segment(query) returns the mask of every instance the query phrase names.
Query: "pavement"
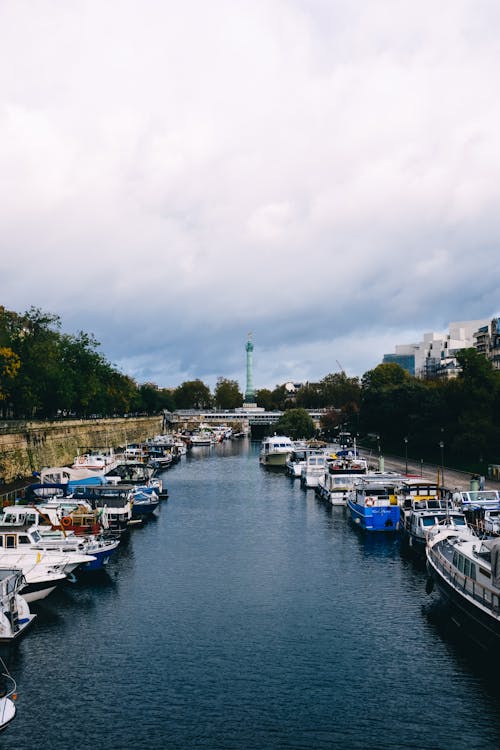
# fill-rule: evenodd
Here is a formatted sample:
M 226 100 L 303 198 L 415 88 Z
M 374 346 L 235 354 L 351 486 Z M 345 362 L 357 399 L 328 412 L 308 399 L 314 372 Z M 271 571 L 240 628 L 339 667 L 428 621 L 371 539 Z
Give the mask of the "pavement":
M 418 462 L 408 459 L 407 465 L 405 458 L 401 457 L 388 456 L 384 456 L 384 466 L 385 470 L 399 471 L 404 474 L 407 473 L 412 476 L 422 477 L 428 481 L 437 482 L 441 483 L 441 471 L 443 471 L 444 481 L 444 486 L 452 491 L 456 488 L 462 491 L 468 491 L 470 488 L 470 481 L 473 475 L 471 472 L 462 471 L 445 466 L 443 468 L 436 465 Z M 492 489 L 496 490 L 500 489 L 500 481 L 485 478 L 484 489 Z M 366 451 L 362 451 L 364 456 L 372 466 L 378 468 L 378 455 L 370 454 Z M 406 466 L 408 470 L 406 473 Z

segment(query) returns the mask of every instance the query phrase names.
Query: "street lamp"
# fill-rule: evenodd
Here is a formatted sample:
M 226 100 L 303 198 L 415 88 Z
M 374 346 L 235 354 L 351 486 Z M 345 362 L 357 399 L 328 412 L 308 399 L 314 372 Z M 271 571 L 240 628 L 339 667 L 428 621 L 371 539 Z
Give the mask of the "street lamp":
M 408 472 L 408 437 L 404 437 L 405 451 L 405 473 L 407 476 Z
M 439 446 L 441 450 L 441 479 L 442 491 L 441 496 L 443 496 L 444 492 L 444 441 L 442 440 L 439 442 Z

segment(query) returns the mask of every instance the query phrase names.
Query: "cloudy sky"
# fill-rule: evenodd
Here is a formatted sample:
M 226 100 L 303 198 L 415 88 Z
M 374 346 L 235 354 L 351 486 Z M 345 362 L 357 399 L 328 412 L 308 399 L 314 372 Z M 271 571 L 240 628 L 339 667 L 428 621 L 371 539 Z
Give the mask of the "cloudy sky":
M 197 376 L 212 386 L 218 376 L 234 378 L 244 387 L 246 333 L 253 331 L 255 387 L 270 387 L 288 380 L 317 380 L 341 367 L 350 375 L 363 375 L 399 343 L 419 341 L 424 331 L 445 331 L 450 321 L 487 318 L 498 312 L 500 194 L 500 4 L 493 0 L 181 0 L 0 0 L 0 303 L 20 313 L 33 305 L 60 316 L 66 332 L 93 332 L 108 359 L 136 379 L 170 387 Z

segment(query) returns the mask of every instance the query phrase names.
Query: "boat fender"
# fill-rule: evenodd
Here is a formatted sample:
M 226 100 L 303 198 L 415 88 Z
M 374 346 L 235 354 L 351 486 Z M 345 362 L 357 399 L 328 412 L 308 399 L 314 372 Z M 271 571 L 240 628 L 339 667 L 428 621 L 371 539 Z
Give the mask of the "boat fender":
M 434 582 L 432 578 L 433 577 L 427 577 L 426 581 L 426 585 L 425 589 L 427 594 L 431 594 L 434 588 Z
M 71 526 L 72 521 L 70 520 L 72 519 L 66 516 L 61 519 L 61 524 L 62 526 L 67 528 L 67 527 Z
M 372 498 L 367 498 L 365 502 L 365 505 L 369 507 L 373 506 L 374 504 L 374 502 Z

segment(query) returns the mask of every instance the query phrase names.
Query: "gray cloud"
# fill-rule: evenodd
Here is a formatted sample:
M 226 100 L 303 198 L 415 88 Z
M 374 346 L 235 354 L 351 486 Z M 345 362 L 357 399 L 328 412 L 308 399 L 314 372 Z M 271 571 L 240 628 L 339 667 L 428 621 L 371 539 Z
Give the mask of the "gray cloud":
M 244 344 L 247 331 L 254 331 L 256 384 L 270 386 L 288 379 L 318 379 L 342 365 L 352 375 L 371 369 L 397 343 L 417 341 L 425 330 L 444 330 L 450 321 L 483 318 L 496 313 L 499 281 L 497 187 L 500 111 L 493 72 L 500 63 L 496 32 L 500 14 L 494 2 L 459 0 L 431 3 L 304 0 L 184 2 L 90 1 L 56 6 L 48 0 L 21 2 L 0 5 L 0 261 L 2 303 L 20 312 L 33 304 L 61 315 L 65 329 L 93 331 L 108 358 L 136 378 L 170 386 L 197 376 L 213 384 L 218 375 L 237 378 L 244 387 Z

